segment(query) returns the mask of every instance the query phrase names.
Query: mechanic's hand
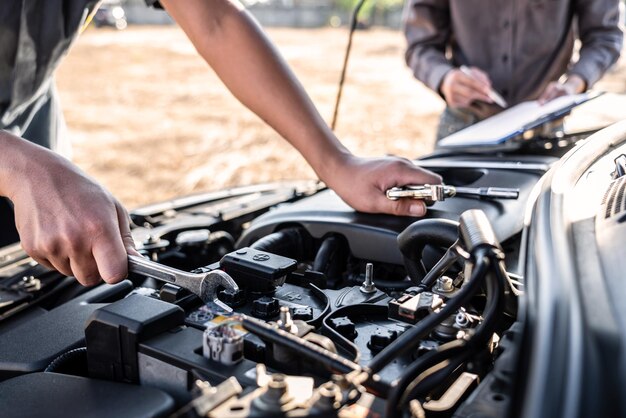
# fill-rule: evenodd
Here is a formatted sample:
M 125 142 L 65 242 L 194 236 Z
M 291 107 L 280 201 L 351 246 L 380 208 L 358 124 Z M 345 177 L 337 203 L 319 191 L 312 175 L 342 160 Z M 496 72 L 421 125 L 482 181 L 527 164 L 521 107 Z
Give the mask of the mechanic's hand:
M 14 202 L 16 224 L 24 250 L 39 263 L 69 276 L 75 276 L 82 285 L 94 285 L 103 280 L 109 283 L 115 283 L 127 277 L 127 253 L 137 254 L 130 232 L 128 215 L 119 202 L 67 160 L 43 148 L 19 139 L 21 143 L 14 154 L 20 163 L 10 179 L 11 185 L 4 188 L 5 194 Z
M 563 96 L 576 94 L 584 92 L 586 89 L 586 83 L 579 75 L 572 74 L 563 82 L 550 82 L 538 100 L 540 104 L 544 104 L 556 98 Z
M 422 184 L 441 184 L 441 176 L 418 167 L 406 159 L 394 157 L 374 158 L 360 158 L 349 154 L 342 165 L 324 181 L 348 204 L 356 210 L 371 213 L 384 213 L 402 216 L 411 216 L 420 217 L 426 214 L 426 207 L 423 201 L 407 199 L 401 199 L 393 201 L 386 198 L 386 190 L 393 187 Z
M 453 108 L 458 108 L 469 107 L 475 101 L 480 101 L 491 104 L 494 101 L 488 95 L 491 88 L 491 82 L 487 74 L 481 70 L 475 67 L 469 67 L 469 75 L 458 68 L 450 70 L 445 76 L 441 84 L 440 89 L 448 105 Z

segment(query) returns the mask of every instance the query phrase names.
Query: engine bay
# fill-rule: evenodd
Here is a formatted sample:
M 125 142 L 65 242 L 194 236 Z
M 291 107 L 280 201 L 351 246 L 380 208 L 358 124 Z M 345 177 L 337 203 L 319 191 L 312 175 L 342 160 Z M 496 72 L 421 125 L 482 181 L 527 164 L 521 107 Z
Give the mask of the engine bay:
M 36 264 L 16 245 L 0 251 L 0 391 L 15 394 L 19 407 L 34 410 L 64 408 L 67 416 L 288 417 L 440 417 L 499 416 L 510 407 L 516 367 L 515 342 L 521 331 L 517 316 L 518 299 L 524 289 L 519 267 L 524 210 L 536 183 L 558 158 L 545 156 L 434 156 L 416 162 L 441 174 L 446 185 L 480 187 L 513 187 L 519 190 L 519 198 L 501 201 L 459 196 L 433 205 L 424 219 L 356 213 L 319 182 L 296 182 L 245 187 L 181 198 L 132 211 L 133 235 L 139 251 L 150 261 L 199 275 L 227 274 L 237 286 L 216 288 L 217 301 L 207 303 L 182 287 L 136 272 L 119 284 L 83 289 L 74 280 Z M 36 388 L 57 387 L 53 394 L 38 398 Z M 71 402 L 79 395 L 84 402 Z

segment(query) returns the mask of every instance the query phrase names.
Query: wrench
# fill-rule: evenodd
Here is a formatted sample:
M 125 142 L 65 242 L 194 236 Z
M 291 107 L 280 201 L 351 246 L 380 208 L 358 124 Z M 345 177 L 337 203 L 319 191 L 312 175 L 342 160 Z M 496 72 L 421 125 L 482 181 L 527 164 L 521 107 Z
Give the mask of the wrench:
M 519 196 L 519 189 L 510 188 L 488 187 L 470 188 L 472 187 L 457 187 L 446 185 L 410 185 L 403 187 L 396 187 L 386 190 L 386 197 L 391 200 L 397 200 L 401 198 L 410 198 L 424 201 L 429 206 L 438 201 L 443 201 L 454 196 L 473 196 L 481 198 L 494 199 L 517 199 Z
M 143 275 L 152 278 L 170 283 L 186 289 L 200 297 L 204 303 L 217 305 L 221 309 L 229 313 L 233 310 L 217 298 L 216 289 L 221 286 L 230 291 L 237 292 L 239 289 L 234 280 L 226 273 L 220 270 L 214 270 L 204 274 L 191 273 L 157 263 L 143 257 L 133 255 L 129 255 L 128 258 L 130 272 Z

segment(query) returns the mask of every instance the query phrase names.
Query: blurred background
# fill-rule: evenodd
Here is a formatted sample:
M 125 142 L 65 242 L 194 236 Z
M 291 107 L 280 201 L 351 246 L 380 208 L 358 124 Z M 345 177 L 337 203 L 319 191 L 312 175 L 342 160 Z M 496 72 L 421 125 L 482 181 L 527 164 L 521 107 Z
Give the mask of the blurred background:
M 195 51 L 192 45 L 165 12 L 147 8 L 142 0 L 106 1 L 90 27 L 80 36 L 56 75 L 73 150 L 73 159 L 82 169 L 102 183 L 129 208 L 187 194 L 276 180 L 315 178 L 315 174 L 296 151 L 254 115 L 235 100 Z M 404 62 L 405 39 L 400 31 L 402 0 L 370 0 L 362 12 L 358 30 L 355 35 L 336 131 L 341 141 L 356 154 L 366 156 L 389 154 L 412 158 L 429 153 L 433 148 L 436 125 L 444 104 L 439 97 L 415 80 Z M 348 36 L 347 25 L 355 0 L 249 0 L 243 3 L 265 28 L 308 92 L 324 118 L 330 123 Z M 626 93 L 626 66 L 623 58 L 596 88 L 614 93 L 582 107 L 568 121 L 575 130 L 600 126 L 625 118 L 626 101 L 619 94 Z

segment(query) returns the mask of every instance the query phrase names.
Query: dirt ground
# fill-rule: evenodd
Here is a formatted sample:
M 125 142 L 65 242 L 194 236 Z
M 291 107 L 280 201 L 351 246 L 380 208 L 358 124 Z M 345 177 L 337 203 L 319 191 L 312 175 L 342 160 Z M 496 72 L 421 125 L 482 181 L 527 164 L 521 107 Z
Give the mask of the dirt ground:
M 233 98 L 195 51 L 181 31 L 174 27 L 133 27 L 121 32 L 92 28 L 82 35 L 60 69 L 57 78 L 73 148 L 73 159 L 81 168 L 101 182 L 129 208 L 181 195 L 233 186 L 283 179 L 314 178 L 314 173 L 296 151 Z M 400 32 L 378 29 L 358 32 L 356 36 L 336 132 L 339 138 L 355 153 L 366 156 L 388 154 L 415 157 L 431 151 L 438 116 L 444 103 L 433 93 L 414 80 L 403 60 L 404 40 Z M 302 82 L 325 119 L 330 122 L 347 35 L 344 29 L 269 29 L 269 33 Z M 621 68 L 605 81 L 605 87 L 612 91 L 626 92 L 626 79 Z M 607 112 L 601 109 L 598 114 L 603 122 Z

